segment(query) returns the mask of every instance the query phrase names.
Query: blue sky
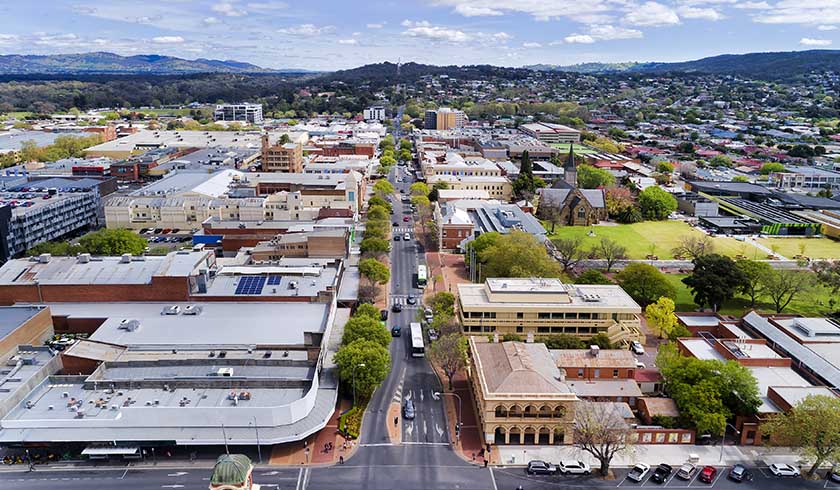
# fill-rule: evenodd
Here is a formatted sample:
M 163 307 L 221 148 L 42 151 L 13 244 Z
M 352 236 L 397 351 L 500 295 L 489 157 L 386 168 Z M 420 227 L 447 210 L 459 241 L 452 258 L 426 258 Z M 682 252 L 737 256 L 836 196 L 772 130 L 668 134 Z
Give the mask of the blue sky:
M 515 66 L 538 63 L 569 64 L 593 61 L 678 61 L 725 53 L 830 49 L 840 40 L 840 0 L 397 0 L 393 1 L 327 0 L 72 0 L 6 1 L 0 3 L 0 54 L 42 54 L 108 51 L 124 55 L 156 53 L 191 58 L 235 59 L 273 68 L 339 69 L 383 61 L 413 61 L 436 64 L 488 64 Z

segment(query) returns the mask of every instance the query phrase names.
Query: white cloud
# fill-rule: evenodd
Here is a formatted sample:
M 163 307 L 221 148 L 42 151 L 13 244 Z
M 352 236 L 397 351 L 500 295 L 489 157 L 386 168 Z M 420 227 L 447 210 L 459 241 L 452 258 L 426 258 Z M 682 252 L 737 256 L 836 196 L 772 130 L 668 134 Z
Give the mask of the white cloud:
M 572 34 L 572 35 L 565 37 L 563 41 L 570 44 L 591 44 L 597 42 L 593 37 L 589 35 L 579 34 Z
M 270 2 L 258 2 L 248 3 L 247 6 L 248 9 L 260 11 L 275 10 L 282 10 L 288 8 L 288 4 L 284 2 L 280 1 L 274 1 Z
M 712 21 L 717 21 L 722 19 L 725 17 L 719 12 L 712 8 L 701 8 L 687 6 L 678 8 L 678 14 L 684 18 L 693 19 L 698 19 Z
M 658 2 L 648 1 L 641 5 L 632 8 L 624 18 L 625 22 L 632 25 L 643 26 L 657 26 L 674 25 L 680 23 L 680 19 L 677 13 L 671 8 Z
M 293 26 L 276 30 L 278 33 L 301 36 L 316 36 L 332 32 L 335 28 L 332 26 L 317 26 L 313 24 L 300 24 L 302 25 Z
M 158 44 L 180 44 L 185 42 L 184 38 L 180 36 L 159 36 L 152 38 L 152 42 Z
M 218 18 L 211 16 L 210 16 L 203 19 L 203 23 L 207 25 L 212 25 L 221 23 L 221 22 Z
M 807 46 L 828 46 L 832 44 L 832 40 L 822 39 L 806 38 L 802 38 L 799 42 L 800 45 Z
M 365 26 L 369 29 L 381 29 L 384 27 L 384 23 L 369 23 Z
M 426 22 L 416 23 L 401 34 L 405 36 L 457 43 L 462 43 L 471 40 L 471 37 L 462 31 L 457 29 L 439 26 L 433 26 Z
M 541 48 L 542 46 L 543 45 L 537 42 L 525 42 L 521 45 L 525 48 Z
M 247 12 L 236 7 L 233 3 L 227 2 L 222 2 L 212 6 L 211 10 L 220 14 L 230 17 L 238 17 L 242 16 L 247 15 Z
M 344 45 L 355 45 L 359 42 L 355 39 L 341 39 L 337 41 L 339 42 L 337 43 Z
M 833 25 L 819 25 L 818 27 L 817 25 L 817 30 L 822 31 L 832 31 L 837 29 L 837 26 Z
M 840 0 L 780 0 L 769 8 L 754 17 L 755 22 L 771 24 L 806 24 L 817 25 L 840 24 Z
M 482 6 L 475 6 L 467 4 L 460 4 L 455 7 L 455 12 L 466 17 L 489 16 L 500 16 L 504 14 L 501 11 L 490 7 Z
M 770 4 L 765 1 L 746 1 L 748 2 L 739 3 L 734 5 L 734 8 L 740 9 L 755 10 L 763 10 L 772 8 Z

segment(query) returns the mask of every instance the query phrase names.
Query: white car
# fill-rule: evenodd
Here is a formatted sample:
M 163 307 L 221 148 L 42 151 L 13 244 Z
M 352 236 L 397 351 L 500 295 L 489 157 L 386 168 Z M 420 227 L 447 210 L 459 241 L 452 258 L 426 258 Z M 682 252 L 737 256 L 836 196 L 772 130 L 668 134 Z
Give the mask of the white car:
M 773 475 L 779 477 L 800 477 L 800 471 L 796 468 L 790 465 L 786 464 L 777 464 L 773 463 L 768 468 Z
M 641 369 L 646 369 L 646 365 L 642 362 L 637 359 L 636 358 L 635 363 L 636 368 Z
M 627 476 L 628 479 L 638 482 L 640 482 L 646 477 L 650 470 L 650 465 L 643 463 L 638 463 L 631 469 Z
M 630 347 L 632 351 L 633 352 L 637 355 L 644 355 L 645 353 L 644 347 L 643 347 L 641 343 L 637 341 L 633 341 Z
M 405 232 L 403 239 L 407 241 L 411 239 L 410 234 L 411 233 Z
M 588 475 L 591 473 L 591 469 L 589 465 L 582 461 L 568 460 L 566 461 L 561 461 L 558 466 L 558 469 L 561 474 L 581 474 Z

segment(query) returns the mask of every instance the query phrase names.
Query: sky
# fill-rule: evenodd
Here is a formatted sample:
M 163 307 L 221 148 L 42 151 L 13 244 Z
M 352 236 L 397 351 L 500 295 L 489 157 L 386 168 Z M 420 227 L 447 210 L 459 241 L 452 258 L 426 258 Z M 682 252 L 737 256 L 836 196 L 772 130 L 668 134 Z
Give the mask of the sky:
M 840 0 L 397 0 L 393 1 L 329 0 L 3 0 L 0 4 L 0 54 L 47 54 L 107 51 L 123 55 L 160 54 L 189 58 L 232 59 L 270 68 L 333 70 L 386 61 L 410 61 L 441 65 L 492 64 L 506 67 L 539 64 L 569 65 L 586 62 L 681 61 L 727 53 L 829 49 L 840 43 Z

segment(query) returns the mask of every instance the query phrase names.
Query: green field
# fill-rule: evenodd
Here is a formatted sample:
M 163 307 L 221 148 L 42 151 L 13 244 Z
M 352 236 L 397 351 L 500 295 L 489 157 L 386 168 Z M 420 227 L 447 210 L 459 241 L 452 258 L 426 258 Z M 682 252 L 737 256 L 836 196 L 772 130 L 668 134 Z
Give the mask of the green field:
M 813 292 L 794 299 L 791 303 L 782 313 L 787 314 L 798 314 L 806 316 L 824 316 L 830 312 L 829 301 L 831 294 L 830 290 L 820 284 Z M 667 279 L 676 287 L 676 310 L 684 312 L 697 310 L 697 306 L 694 302 L 690 289 L 681 281 L 687 274 L 666 274 Z M 749 299 L 737 295 L 733 300 L 729 301 L 721 308 L 720 313 L 726 315 L 741 316 L 750 310 Z M 772 302 L 760 299 L 755 308 L 759 313 L 775 313 L 775 308 Z
M 703 233 L 680 221 L 647 221 L 628 225 L 609 225 L 585 227 L 556 226 L 554 234 L 550 234 L 549 238 L 559 238 L 582 237 L 585 248 L 591 248 L 599 242 L 602 237 L 607 237 L 621 244 L 627 248 L 628 259 L 644 259 L 652 253 L 662 259 L 673 259 L 672 250 L 680 244 L 681 237 L 691 234 L 699 234 Z M 716 253 L 733 257 L 739 254 L 743 254 L 751 258 L 763 258 L 765 254 L 751 245 L 726 237 L 714 237 L 713 241 Z M 551 232 L 551 223 L 543 223 L 544 227 Z M 594 231 L 594 236 L 589 236 L 590 230 Z
M 840 242 L 829 238 L 761 238 L 757 241 L 772 250 L 775 245 L 777 252 L 788 259 L 792 259 L 796 256 L 801 254 L 801 247 L 804 246 L 804 255 L 813 259 L 835 259 L 840 258 Z

